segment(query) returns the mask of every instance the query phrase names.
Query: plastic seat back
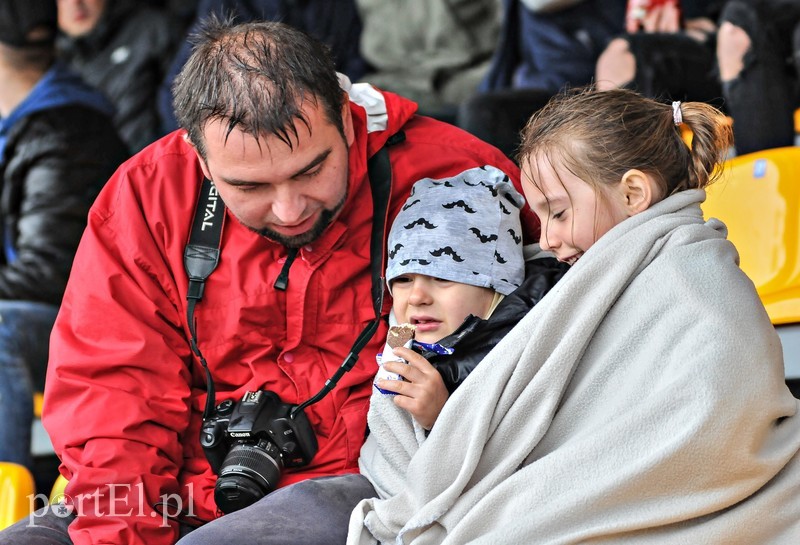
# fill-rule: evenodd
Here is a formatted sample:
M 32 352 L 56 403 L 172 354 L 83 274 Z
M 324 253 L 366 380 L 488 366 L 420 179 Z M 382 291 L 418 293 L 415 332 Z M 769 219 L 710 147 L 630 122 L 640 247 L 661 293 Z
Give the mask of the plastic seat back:
M 31 503 L 35 493 L 34 480 L 29 471 L 23 466 L 8 462 L 0 462 L 0 531 L 26 517 L 31 513 Z
M 49 504 L 56 504 L 61 502 L 65 495 L 65 489 L 69 481 L 62 475 L 59 474 L 55 482 L 54 483 L 50 493 L 49 500 Z
M 729 232 L 728 238 L 734 243 L 739 253 L 741 269 L 752 279 L 770 317 L 781 336 L 784 347 L 786 372 L 787 378 L 800 378 L 800 147 L 787 147 L 767 150 L 741 156 L 728 161 L 722 178 L 707 189 L 708 197 L 702 208 L 706 217 L 716 217 L 727 225 Z

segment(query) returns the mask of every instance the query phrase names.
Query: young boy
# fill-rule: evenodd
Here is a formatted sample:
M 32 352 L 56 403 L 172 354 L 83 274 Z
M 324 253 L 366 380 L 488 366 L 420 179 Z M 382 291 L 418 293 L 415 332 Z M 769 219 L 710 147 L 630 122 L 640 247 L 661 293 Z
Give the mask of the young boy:
M 410 441 L 420 445 L 432 427 L 449 396 L 505 334 L 533 307 L 568 269 L 549 256 L 524 257 L 520 237 L 519 213 L 525 201 L 499 170 L 486 166 L 469 170 L 456 177 L 442 180 L 423 179 L 415 184 L 411 194 L 391 229 L 388 242 L 389 257 L 386 276 L 393 299 L 392 324 L 407 323 L 415 327 L 414 349 L 398 348 L 392 352 L 409 363 L 383 361 L 383 371 L 399 375 L 403 380 L 377 380 L 371 401 L 368 419 L 370 434 L 361 452 L 360 468 L 382 499 L 394 494 L 402 483 L 388 477 L 406 465 L 413 454 L 400 447 Z
M 431 428 L 449 395 L 464 379 L 477 362 L 459 359 L 465 350 L 459 344 L 468 332 L 473 335 L 475 329 L 488 329 L 486 321 L 503 298 L 522 284 L 525 270 L 520 234 L 521 230 L 519 213 L 525 201 L 500 170 L 487 166 L 473 169 L 457 177 L 442 180 L 422 179 L 415 184 L 405 205 L 393 224 L 388 237 L 388 259 L 386 277 L 393 300 L 393 322 L 412 324 L 415 328 L 415 345 L 419 354 L 407 348 L 396 348 L 395 355 L 409 362 L 384 361 L 384 372 L 395 373 L 405 380 L 378 379 L 375 386 L 389 395 L 395 392 L 394 403 L 409 412 L 425 430 Z M 440 356 L 433 365 L 434 356 Z

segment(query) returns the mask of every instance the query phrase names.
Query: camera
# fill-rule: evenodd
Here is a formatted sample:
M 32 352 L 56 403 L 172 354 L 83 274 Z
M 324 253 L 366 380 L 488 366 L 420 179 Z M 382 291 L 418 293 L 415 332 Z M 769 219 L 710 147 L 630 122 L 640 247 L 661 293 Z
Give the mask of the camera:
M 266 390 L 245 393 L 239 403 L 229 400 L 221 402 L 204 422 L 201 431 L 201 444 L 212 469 L 218 475 L 214 495 L 217 506 L 225 514 L 247 507 L 276 488 L 284 467 L 300 467 L 309 464 L 319 447 L 312 427 L 305 413 L 294 405 L 282 402 L 276 393 Z

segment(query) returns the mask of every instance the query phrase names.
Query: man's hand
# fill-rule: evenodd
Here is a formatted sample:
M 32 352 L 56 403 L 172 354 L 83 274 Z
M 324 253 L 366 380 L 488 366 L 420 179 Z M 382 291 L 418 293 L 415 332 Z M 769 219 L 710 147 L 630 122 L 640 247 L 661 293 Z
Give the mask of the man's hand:
M 646 8 L 643 18 L 632 17 L 637 11 L 630 12 L 626 18 L 626 32 L 633 34 L 639 31 L 647 33 L 676 33 L 681 30 L 680 11 L 677 0 Z
M 396 393 L 394 403 L 399 407 L 409 412 L 424 429 L 430 430 L 433 426 L 449 396 L 449 394 L 440 374 L 425 358 L 408 348 L 394 348 L 394 353 L 408 362 L 408 364 L 397 362 L 387 362 L 382 365 L 386 370 L 398 374 L 403 377 L 406 381 L 392 380 L 381 380 L 376 384 L 380 389 Z
M 687 19 L 682 27 L 680 10 L 678 1 L 671 1 L 649 8 L 642 19 L 626 19 L 626 32 L 633 33 L 640 31 L 646 33 L 662 33 L 671 34 L 683 31 L 689 36 L 699 42 L 706 42 L 711 34 L 717 31 L 716 24 L 710 19 L 703 17 Z

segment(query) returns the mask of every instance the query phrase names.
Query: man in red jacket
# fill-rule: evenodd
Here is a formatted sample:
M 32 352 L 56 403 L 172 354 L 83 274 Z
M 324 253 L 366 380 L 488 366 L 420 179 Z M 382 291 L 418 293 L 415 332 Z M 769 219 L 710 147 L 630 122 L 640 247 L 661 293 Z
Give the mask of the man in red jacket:
M 312 398 L 341 366 L 358 335 L 376 317 L 370 261 L 373 203 L 366 162 L 396 134 L 390 146 L 391 185 L 385 226 L 390 226 L 416 180 L 446 177 L 487 163 L 504 170 L 519 190 L 518 169 L 500 152 L 453 126 L 415 115 L 416 105 L 398 96 L 339 79 L 325 47 L 285 24 L 257 22 L 240 25 L 210 20 L 176 83 L 175 109 L 182 128 L 146 148 L 118 169 L 92 208 L 53 335 L 43 419 L 68 480 L 66 509 L 41 512 L 0 535 L 2 543 L 112 543 L 168 545 L 197 525 L 213 520 L 243 497 L 270 493 L 256 503 L 189 533 L 181 544 L 217 543 L 221 534 L 227 543 L 344 543 L 350 511 L 360 499 L 375 494 L 356 467 L 365 434 L 367 405 L 376 368 L 372 357 L 385 340 L 386 324 L 382 319 L 359 358 L 331 392 L 307 407 L 302 415 L 281 420 L 290 427 L 255 446 L 234 424 L 234 416 L 223 417 L 216 431 L 203 425 L 207 397 L 244 411 L 263 406 L 270 394 L 244 397 L 247 392 L 272 391 L 283 403 L 296 405 Z M 225 217 L 218 265 L 202 287 L 188 281 L 183 253 L 191 235 L 219 219 Z M 225 437 L 215 454 L 238 448 L 236 460 L 208 457 L 200 443 Z M 529 243 L 538 236 L 538 225 L 527 206 L 522 217 Z M 213 182 L 192 227 L 204 177 Z M 227 490 L 215 489 L 221 467 L 231 473 L 222 480 Z M 278 454 L 275 445 L 307 457 Z M 257 468 L 244 454 L 267 462 Z M 213 427 L 213 406 L 204 419 Z M 377 312 L 386 317 L 388 299 Z M 302 430 L 310 430 L 314 449 Z

